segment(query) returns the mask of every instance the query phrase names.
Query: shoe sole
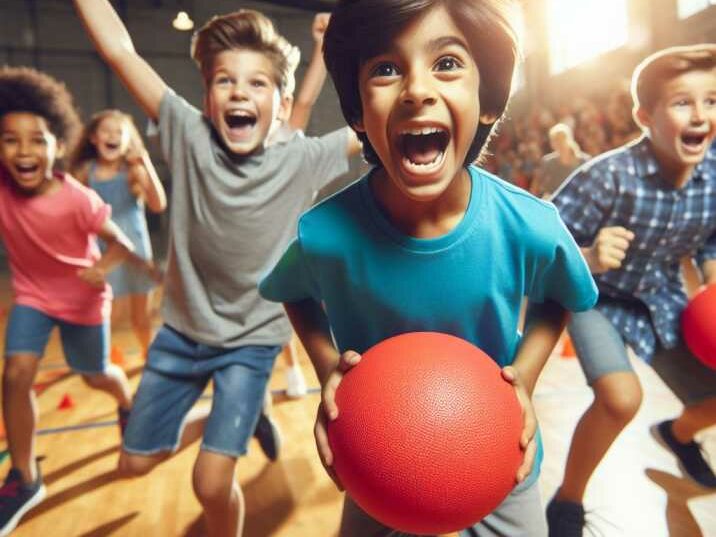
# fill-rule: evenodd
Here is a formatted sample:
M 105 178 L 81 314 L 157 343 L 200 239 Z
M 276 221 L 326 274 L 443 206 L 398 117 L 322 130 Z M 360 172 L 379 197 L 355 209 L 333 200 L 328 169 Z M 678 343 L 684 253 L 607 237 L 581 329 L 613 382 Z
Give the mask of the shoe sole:
M 0 531 L 0 537 L 7 537 L 14 530 L 21 519 L 25 514 L 43 501 L 46 496 L 46 488 L 43 484 L 38 490 L 17 512 L 6 524 Z

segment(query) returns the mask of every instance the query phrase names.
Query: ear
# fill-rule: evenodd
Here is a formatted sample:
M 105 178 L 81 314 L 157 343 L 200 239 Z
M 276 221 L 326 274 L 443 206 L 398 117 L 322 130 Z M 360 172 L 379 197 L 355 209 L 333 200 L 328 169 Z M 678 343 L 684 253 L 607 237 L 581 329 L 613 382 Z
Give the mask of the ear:
M 293 95 L 285 95 L 280 98 L 279 107 L 277 118 L 278 119 L 283 122 L 288 122 L 290 118 L 293 106 Z
M 365 133 L 366 131 L 363 121 L 362 117 L 354 122 L 353 121 L 351 125 L 354 130 L 358 132 Z
M 633 109 L 632 114 L 635 121 L 640 127 L 645 128 L 649 128 L 651 123 L 651 117 L 649 113 L 646 109 L 641 106 L 638 106 Z

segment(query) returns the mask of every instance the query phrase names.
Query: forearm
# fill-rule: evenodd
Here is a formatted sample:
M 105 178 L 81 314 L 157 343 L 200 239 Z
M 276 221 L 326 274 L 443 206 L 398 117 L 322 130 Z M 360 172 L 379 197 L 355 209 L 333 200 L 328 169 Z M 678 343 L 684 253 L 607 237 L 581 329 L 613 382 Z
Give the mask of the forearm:
M 146 150 L 136 162 L 130 164 L 131 173 L 136 174 L 141 185 L 145 200 L 148 207 L 152 212 L 157 213 L 163 212 L 166 207 L 166 194 L 153 164 Z
M 596 273 L 596 269 L 594 265 L 595 262 L 593 254 L 593 249 L 590 247 L 579 247 L 580 250 L 588 266 L 590 273 L 594 274 Z
M 158 118 L 159 104 L 166 88 L 165 84 L 158 75 L 136 52 L 130 36 L 125 26 L 111 5 L 107 0 L 74 0 L 75 7 L 86 30 L 96 49 L 118 76 L 148 116 L 154 119 Z
M 328 323 L 322 308 L 314 300 L 308 299 L 298 302 L 284 303 L 284 307 L 296 333 L 301 341 L 315 369 L 319 381 L 323 387 L 327 378 L 336 368 L 339 358 L 339 353 L 333 344 L 327 327 Z
M 546 362 L 554 348 L 568 320 L 568 312 L 560 305 L 550 300 L 542 304 L 530 304 L 528 309 L 523 336 L 513 365 L 523 381 L 528 392 L 531 396 L 539 376 Z
M 309 121 L 312 109 L 320 94 L 327 75 L 325 64 L 323 60 L 321 48 L 317 45 L 314 49 L 309 65 L 304 75 L 299 91 L 295 100 L 292 113 L 289 122 L 290 126 L 298 130 L 305 130 Z

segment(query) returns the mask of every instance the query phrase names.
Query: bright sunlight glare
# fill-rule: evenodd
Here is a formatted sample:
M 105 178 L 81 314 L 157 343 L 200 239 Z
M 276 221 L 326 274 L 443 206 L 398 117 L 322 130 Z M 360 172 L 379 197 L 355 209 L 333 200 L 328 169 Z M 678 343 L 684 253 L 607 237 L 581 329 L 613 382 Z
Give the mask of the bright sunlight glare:
M 555 74 L 575 66 L 600 54 L 619 47 L 627 42 L 628 34 L 628 13 L 626 0 L 548 0 L 548 26 L 550 61 L 551 72 Z

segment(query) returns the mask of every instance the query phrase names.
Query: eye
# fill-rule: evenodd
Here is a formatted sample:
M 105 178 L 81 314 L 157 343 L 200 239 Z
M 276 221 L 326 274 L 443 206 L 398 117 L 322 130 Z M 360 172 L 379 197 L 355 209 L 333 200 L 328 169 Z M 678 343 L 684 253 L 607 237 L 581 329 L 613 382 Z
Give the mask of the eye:
M 462 63 L 453 56 L 446 56 L 440 58 L 435 64 L 434 69 L 438 71 L 453 71 L 463 67 Z
M 708 97 L 705 101 L 705 105 L 709 107 L 711 107 L 716 106 L 716 97 Z
M 371 77 L 390 77 L 399 75 L 397 67 L 393 64 L 388 62 L 384 62 L 377 65 L 372 69 L 371 73 Z
M 37 145 L 46 145 L 47 141 L 45 137 L 34 137 L 32 140 L 33 143 Z
M 252 86 L 261 88 L 266 87 L 269 85 L 267 81 L 262 79 L 255 79 L 251 81 Z
M 684 107 L 689 105 L 690 103 L 688 99 L 682 98 L 675 101 L 674 100 L 673 106 L 680 107 Z
M 227 85 L 231 83 L 231 79 L 228 76 L 224 75 L 218 75 L 214 80 L 214 84 L 217 85 Z

